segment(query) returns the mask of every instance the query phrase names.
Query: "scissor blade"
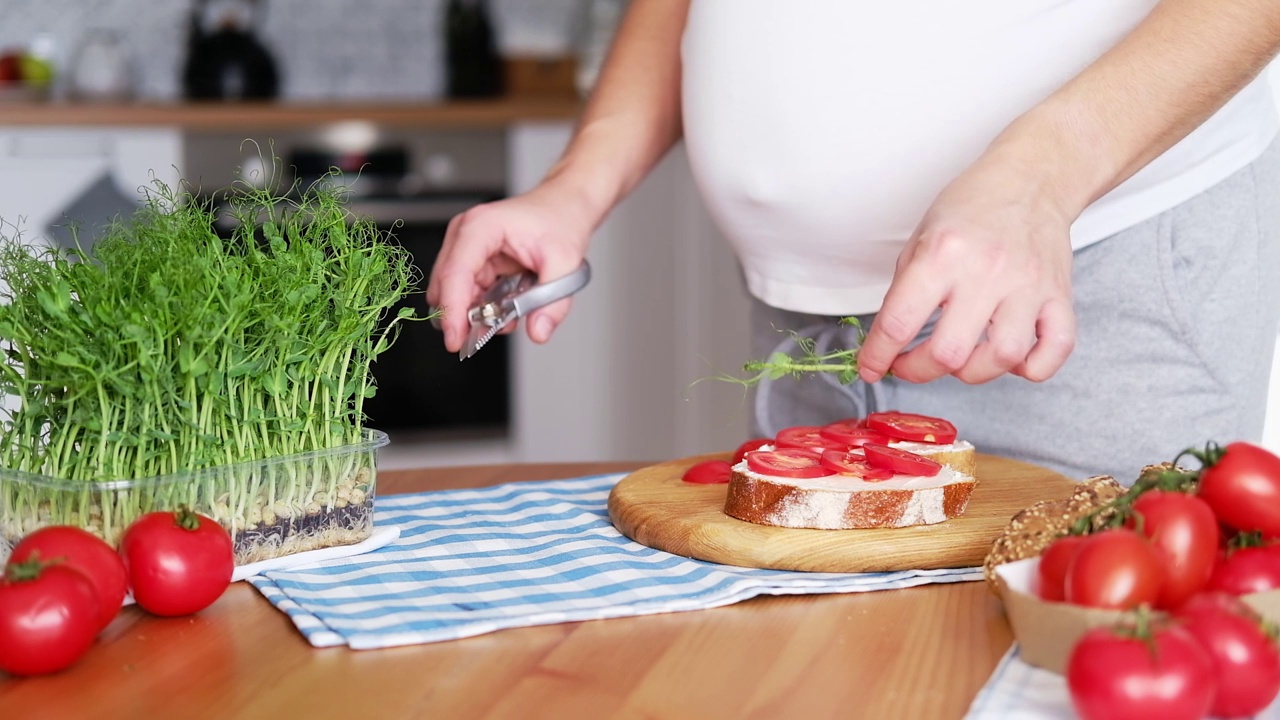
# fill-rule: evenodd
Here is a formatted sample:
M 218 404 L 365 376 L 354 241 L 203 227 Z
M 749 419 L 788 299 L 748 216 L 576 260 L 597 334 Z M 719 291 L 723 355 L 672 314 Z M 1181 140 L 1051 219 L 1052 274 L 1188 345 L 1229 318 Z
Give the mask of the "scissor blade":
M 467 342 L 460 353 L 460 360 L 464 360 L 474 355 L 490 340 L 498 333 L 502 325 L 487 328 L 483 325 L 477 324 L 473 324 Z
M 460 350 L 459 355 L 460 360 L 464 360 L 474 355 L 481 345 L 481 339 L 492 329 L 482 324 L 472 322 L 468 337 Z

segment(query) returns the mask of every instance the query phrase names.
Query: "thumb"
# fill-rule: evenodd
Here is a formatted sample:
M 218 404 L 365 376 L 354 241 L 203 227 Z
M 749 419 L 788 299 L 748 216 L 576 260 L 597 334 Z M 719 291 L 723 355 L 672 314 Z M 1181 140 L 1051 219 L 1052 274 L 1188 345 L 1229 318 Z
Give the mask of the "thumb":
M 545 343 L 568 315 L 572 306 L 572 298 L 565 298 L 532 312 L 527 321 L 527 331 L 530 339 L 537 343 Z M 539 283 L 547 283 L 568 275 L 578 269 L 583 259 L 582 254 L 566 247 L 547 252 L 542 265 L 538 269 Z

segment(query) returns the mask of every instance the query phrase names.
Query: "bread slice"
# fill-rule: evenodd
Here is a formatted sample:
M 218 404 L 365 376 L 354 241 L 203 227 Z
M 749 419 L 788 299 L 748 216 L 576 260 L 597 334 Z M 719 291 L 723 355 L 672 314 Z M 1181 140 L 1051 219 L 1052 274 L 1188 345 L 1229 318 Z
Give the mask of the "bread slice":
M 902 441 L 897 441 L 890 443 L 891 447 L 914 453 L 931 459 L 970 477 L 976 477 L 977 464 L 976 451 L 973 445 L 967 441 L 959 440 L 950 444 L 937 444 Z
M 937 523 L 963 515 L 977 480 L 946 465 L 935 477 L 900 476 L 873 482 L 846 475 L 832 475 L 818 478 L 802 479 L 762 475 L 750 470 L 745 460 L 734 466 L 727 492 L 725 514 L 752 523 L 791 528 L 845 529 L 893 528 Z

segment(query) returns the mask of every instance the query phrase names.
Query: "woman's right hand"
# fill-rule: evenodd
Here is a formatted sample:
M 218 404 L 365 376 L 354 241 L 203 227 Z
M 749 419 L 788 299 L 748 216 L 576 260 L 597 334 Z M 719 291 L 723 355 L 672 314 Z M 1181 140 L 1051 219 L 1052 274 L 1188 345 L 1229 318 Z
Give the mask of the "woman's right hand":
M 501 275 L 530 270 L 544 283 L 566 275 L 577 269 L 583 260 L 591 233 L 602 217 L 589 210 L 587 202 L 568 189 L 554 185 L 552 180 L 523 195 L 477 206 L 453 218 L 449 223 L 442 248 L 432 269 L 427 290 L 427 301 L 432 307 L 441 309 L 440 326 L 444 334 L 445 348 L 452 352 L 459 351 L 469 331 L 467 311 Z M 544 344 L 570 311 L 571 299 L 567 298 L 530 313 L 526 320 L 526 329 L 531 341 Z

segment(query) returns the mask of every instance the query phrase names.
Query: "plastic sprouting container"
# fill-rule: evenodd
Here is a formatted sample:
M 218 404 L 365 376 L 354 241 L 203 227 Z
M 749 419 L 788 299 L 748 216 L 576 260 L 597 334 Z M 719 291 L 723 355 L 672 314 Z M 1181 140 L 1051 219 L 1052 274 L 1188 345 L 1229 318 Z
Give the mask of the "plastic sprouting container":
M 158 510 L 175 510 L 182 504 L 219 522 L 232 536 L 238 566 L 299 552 L 360 542 L 372 535 L 377 449 L 389 443 L 386 433 L 367 428 L 360 442 L 328 449 L 212 467 L 189 472 L 132 480 L 84 482 L 0 469 L 0 562 L 7 558 L 18 541 L 33 530 L 50 525 L 70 525 L 84 528 L 115 546 L 126 528 L 141 514 Z

